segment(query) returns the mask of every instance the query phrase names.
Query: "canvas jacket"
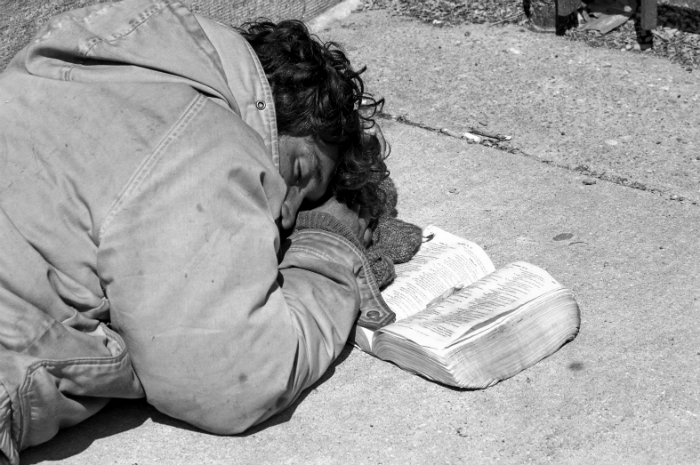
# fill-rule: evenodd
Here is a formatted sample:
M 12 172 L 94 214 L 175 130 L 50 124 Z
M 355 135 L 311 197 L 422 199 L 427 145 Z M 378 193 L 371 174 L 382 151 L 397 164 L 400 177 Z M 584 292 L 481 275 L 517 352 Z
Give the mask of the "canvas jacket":
M 49 440 L 59 429 L 77 423 L 101 409 L 111 397 L 146 398 L 160 411 L 216 434 L 238 433 L 289 406 L 303 390 L 317 380 L 341 351 L 360 307 L 383 306 L 372 278 L 362 273 L 366 260 L 360 248 L 337 233 L 316 229 L 299 231 L 283 244 L 275 223 L 287 189 L 278 171 L 277 131 L 271 90 L 256 56 L 241 35 L 209 19 L 195 16 L 181 4 L 166 0 L 130 0 L 73 11 L 51 20 L 0 76 L 0 462 L 19 463 L 19 450 Z

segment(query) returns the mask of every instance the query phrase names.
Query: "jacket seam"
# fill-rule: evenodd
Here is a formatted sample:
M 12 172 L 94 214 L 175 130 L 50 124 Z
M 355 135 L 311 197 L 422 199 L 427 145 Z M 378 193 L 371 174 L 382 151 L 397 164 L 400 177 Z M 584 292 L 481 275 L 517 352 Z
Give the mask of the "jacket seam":
M 101 357 L 79 358 L 56 360 L 39 360 L 29 365 L 26 370 L 26 374 L 22 383 L 17 392 L 21 421 L 19 422 L 20 428 L 17 435 L 17 444 L 21 451 L 25 433 L 31 420 L 31 410 L 25 395 L 24 394 L 30 390 L 33 382 L 33 375 L 38 369 L 48 367 L 55 368 L 61 366 L 99 366 L 116 365 L 123 361 L 128 355 L 126 348 L 120 337 L 115 333 L 114 335 L 106 334 L 107 337 L 116 341 L 119 345 L 121 352 L 117 355 L 109 357 Z
M 127 355 L 127 351 L 122 347 L 122 351 L 119 355 L 107 358 L 68 359 L 64 360 L 43 360 L 35 362 L 29 366 L 23 382 L 18 392 L 22 420 L 20 423 L 20 430 L 18 434 L 18 443 L 20 450 L 22 447 L 25 433 L 31 420 L 31 409 L 26 398 L 25 393 L 31 390 L 33 382 L 33 375 L 38 369 L 48 367 L 53 368 L 70 365 L 71 366 L 82 366 L 86 367 L 90 366 L 99 367 L 97 366 L 118 365 Z
M 350 249 L 361 261 L 364 269 L 370 271 L 365 271 L 365 275 L 367 283 L 371 291 L 372 296 L 376 299 L 381 299 L 381 295 L 374 274 L 369 270 L 370 266 L 369 262 L 364 253 L 363 253 L 353 244 L 347 239 L 337 234 L 318 229 L 306 229 L 298 232 L 295 234 L 302 235 L 312 235 L 317 234 L 338 240 L 342 243 L 347 245 Z M 320 258 L 317 251 L 308 247 L 299 245 L 292 245 L 289 249 L 289 251 L 301 251 L 313 254 Z M 329 255 L 322 258 L 333 259 Z
M 9 446 L 15 447 L 14 455 L 17 456 L 19 452 L 19 432 L 15 430 L 15 435 L 13 435 L 12 426 L 15 420 L 21 419 L 21 412 L 17 412 L 18 407 L 13 401 L 11 392 L 2 380 L 0 378 L 0 385 L 5 392 L 8 398 L 10 408 L 9 429 L 10 427 L 9 436 L 10 440 L 15 442 Z M 23 422 L 19 421 L 20 429 Z M 11 458 L 12 457 L 8 456 L 8 460 L 12 462 Z M 4 453 L 4 451 L 0 449 L 0 454 Z
M 84 52 L 84 56 L 88 56 L 97 45 L 103 43 L 110 43 L 120 39 L 130 34 L 147 21 L 157 13 L 165 9 L 173 0 L 166 0 L 164 1 L 159 1 L 143 11 L 137 16 L 137 20 L 128 21 L 131 28 L 124 31 L 115 33 L 110 36 L 110 38 L 106 39 L 102 37 L 93 37 L 91 46 Z
M 202 94 L 198 94 L 189 106 L 152 153 L 142 163 L 117 197 L 110 208 L 108 213 L 99 228 L 97 240 L 99 247 L 104 237 L 107 229 L 114 218 L 121 212 L 126 201 L 133 196 L 140 187 L 156 165 L 161 159 L 166 150 L 181 133 L 192 121 L 205 105 L 207 99 Z
M 24 348 L 18 353 L 24 354 L 27 350 L 29 348 L 33 346 L 35 342 L 36 342 L 40 339 L 45 336 L 47 332 L 51 329 L 51 327 L 50 323 L 47 323 L 42 329 L 44 330 L 42 331 L 29 341 L 24 344 Z
M 333 257 L 327 254 L 320 252 L 316 249 L 306 246 L 293 246 L 289 249 L 290 251 L 305 252 L 317 258 L 327 260 L 332 260 Z
M 279 137 L 276 119 L 276 111 L 274 103 L 274 98 L 267 76 L 257 55 L 248 41 L 244 40 L 245 45 L 251 57 L 260 82 L 262 87 L 265 100 L 269 103 L 269 107 L 270 111 L 264 113 L 264 117 L 268 124 L 271 141 L 271 156 L 275 167 L 279 170 Z

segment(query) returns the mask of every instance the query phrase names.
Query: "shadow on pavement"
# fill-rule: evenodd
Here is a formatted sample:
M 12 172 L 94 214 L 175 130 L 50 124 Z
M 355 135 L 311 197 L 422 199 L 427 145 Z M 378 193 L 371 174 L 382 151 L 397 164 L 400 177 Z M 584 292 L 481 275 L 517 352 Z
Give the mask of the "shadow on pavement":
M 270 418 L 264 422 L 254 427 L 239 435 L 243 438 L 257 433 L 268 428 L 284 423 L 290 420 L 298 407 L 309 394 L 319 386 L 324 383 L 333 376 L 336 366 L 346 360 L 352 351 L 356 349 L 349 345 L 345 345 L 341 353 L 335 361 L 330 366 L 320 379 L 309 388 L 303 391 L 297 400 L 289 407 L 281 413 Z
M 21 453 L 21 465 L 30 465 L 50 461 L 64 460 L 81 453 L 89 448 L 93 442 L 137 428 L 150 420 L 154 423 L 205 434 L 211 434 L 192 426 L 185 422 L 173 418 L 161 413 L 143 399 L 136 400 L 114 399 L 100 412 L 87 420 L 75 426 L 62 430 L 51 440 L 46 443 L 27 449 Z M 304 392 L 290 407 L 280 414 L 276 415 L 262 423 L 237 436 L 244 437 L 254 434 L 263 430 L 289 421 L 300 404 L 309 394 L 313 390 L 331 378 L 335 371 L 336 365 L 343 362 L 353 350 L 351 346 L 345 346 L 339 357 L 316 383 Z
M 121 433 L 135 428 L 143 424 L 150 418 L 160 414 L 143 399 L 137 400 L 114 399 L 102 411 L 78 425 L 62 430 L 50 441 L 35 447 L 30 447 L 21 453 L 21 464 L 27 465 L 50 461 L 62 460 L 78 454 L 87 449 L 94 441 Z

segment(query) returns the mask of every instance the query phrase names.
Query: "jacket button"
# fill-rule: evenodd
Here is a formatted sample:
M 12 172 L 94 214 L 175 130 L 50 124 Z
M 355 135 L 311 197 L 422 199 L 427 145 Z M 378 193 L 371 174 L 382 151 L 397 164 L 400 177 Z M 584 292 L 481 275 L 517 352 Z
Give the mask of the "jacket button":
M 255 103 L 257 109 L 259 110 L 263 110 L 266 108 L 266 104 L 265 101 L 259 100 Z

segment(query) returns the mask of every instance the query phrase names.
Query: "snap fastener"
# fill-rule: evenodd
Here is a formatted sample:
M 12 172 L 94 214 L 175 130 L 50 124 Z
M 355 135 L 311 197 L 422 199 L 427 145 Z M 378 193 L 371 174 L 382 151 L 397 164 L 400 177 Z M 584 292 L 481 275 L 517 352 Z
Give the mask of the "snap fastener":
M 264 110 L 266 107 L 266 102 L 259 100 L 255 103 L 257 109 L 260 110 Z

